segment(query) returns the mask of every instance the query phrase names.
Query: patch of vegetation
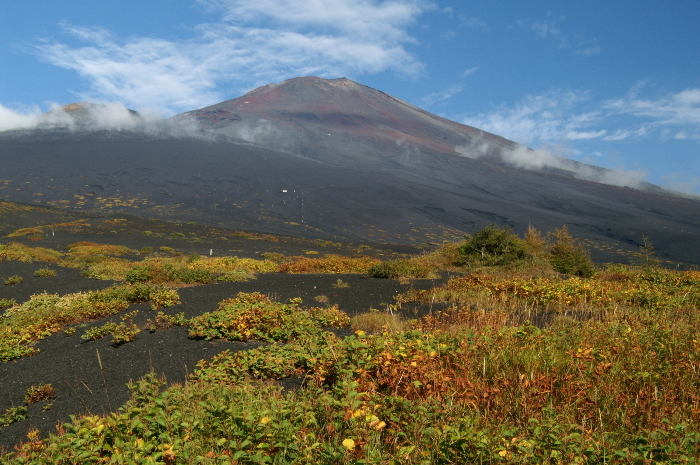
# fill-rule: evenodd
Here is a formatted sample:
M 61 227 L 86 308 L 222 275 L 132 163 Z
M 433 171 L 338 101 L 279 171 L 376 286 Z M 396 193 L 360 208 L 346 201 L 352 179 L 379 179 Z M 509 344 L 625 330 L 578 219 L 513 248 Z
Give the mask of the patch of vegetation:
M 409 330 L 411 325 L 402 316 L 388 312 L 381 312 L 376 309 L 369 309 L 371 311 L 359 314 L 351 318 L 350 323 L 350 327 L 355 331 L 363 331 L 371 333 L 393 332 Z
M 111 334 L 117 328 L 117 324 L 113 322 L 109 322 L 101 326 L 91 328 L 85 331 L 81 338 L 87 341 L 89 341 L 101 339 Z
M 55 277 L 57 274 L 56 270 L 51 269 L 47 268 L 42 268 L 35 271 L 34 274 L 35 277 Z
M 16 300 L 14 299 L 0 298 L 0 309 L 8 308 L 13 306 L 17 304 Z
M 70 253 L 77 258 L 88 256 L 104 256 L 108 255 L 113 256 L 119 256 L 127 254 L 135 254 L 135 251 L 126 247 L 118 245 L 101 244 L 85 241 L 69 244 L 67 247 Z
M 23 282 L 23 278 L 21 276 L 17 275 L 13 275 L 5 279 L 4 282 L 5 285 L 12 285 L 19 284 Z
M 332 287 L 340 289 L 341 288 L 349 288 L 350 286 L 348 283 L 339 278 L 335 281 L 337 282 L 331 285 Z
M 448 244 L 440 250 L 406 260 L 432 270 L 466 264 L 462 274 L 433 289 L 406 291 L 387 312 L 371 311 L 351 319 L 356 334 L 342 339 L 320 327 L 347 325 L 347 316 L 336 307 L 303 309 L 299 298 L 283 304 L 255 292 L 221 302 L 217 311 L 187 321 L 182 314 L 169 317 L 160 312 L 151 325 L 187 324 L 193 337 L 262 340 L 271 344 L 235 353 L 226 351 L 202 363 L 185 384 L 165 387 L 165 381 L 152 374 L 131 385 L 132 399 L 115 414 L 72 418 L 59 434 L 40 441 L 37 434 L 0 461 L 11 463 L 98 463 L 108 459 L 117 463 L 385 463 L 389 464 L 458 463 L 694 463 L 700 455 L 700 344 L 696 333 L 700 322 L 700 271 L 669 271 L 656 266 L 609 266 L 593 274 L 580 273 L 580 264 L 570 252 L 580 246 L 556 230 L 551 243 L 533 229 L 521 240 L 526 256 L 502 251 L 463 254 L 464 244 Z M 440 309 L 416 321 L 405 321 L 392 312 L 406 302 L 441 303 Z M 288 391 L 269 381 L 290 377 L 300 380 L 300 388 Z M 553 271 L 551 260 L 576 264 L 565 277 Z M 497 232 L 485 234 L 503 245 L 512 239 Z M 201 257 L 183 262 L 193 266 L 208 262 Z
M 0 244 L 0 258 L 30 263 L 36 261 L 53 263 L 57 263 L 61 261 L 64 254 L 50 249 L 39 247 L 30 247 L 16 242 L 12 242 L 8 244 Z
M 432 270 L 414 261 L 403 259 L 396 259 L 374 264 L 364 275 L 370 278 L 391 279 L 396 279 L 400 277 L 413 278 L 421 279 L 435 276 Z
M 54 398 L 56 393 L 55 388 L 50 384 L 45 384 L 41 385 L 32 386 L 26 390 L 24 401 L 26 405 L 30 405 L 36 403 L 49 399 Z
M 19 406 L 7 409 L 4 414 L 0 415 L 0 426 L 8 426 L 16 422 L 26 420 L 27 418 L 27 406 Z
M 355 273 L 364 274 L 374 265 L 381 262 L 379 260 L 370 257 L 352 258 L 329 254 L 321 258 L 299 258 L 294 261 L 282 264 L 279 268 L 280 272 L 295 274 L 306 273 L 329 273 L 334 274 Z
M 337 306 L 325 309 L 316 308 L 309 311 L 301 309 L 296 302 L 285 304 L 273 301 L 265 295 L 258 293 L 246 293 L 240 292 L 236 298 L 223 300 L 215 312 L 204 314 L 189 320 L 189 334 L 191 338 L 237 340 L 244 341 L 252 339 L 268 342 L 284 342 L 318 335 L 322 326 L 341 326 L 347 323 L 347 315 L 338 310 Z
M 0 361 L 7 361 L 36 353 L 33 342 L 61 331 L 66 326 L 73 323 L 98 319 L 116 314 L 128 307 L 131 302 L 142 302 L 152 300 L 152 306 L 158 308 L 179 302 L 176 291 L 156 286 L 138 285 L 121 285 L 98 291 L 70 294 L 63 296 L 45 293 L 34 295 L 26 302 L 8 309 L 0 321 Z
M 459 247 L 459 251 L 465 263 L 476 263 L 482 265 L 494 265 L 501 266 L 511 264 L 529 257 L 526 243 L 506 228 L 501 228 L 495 225 L 491 225 L 469 236 L 465 236 L 465 242 Z
M 586 277 L 590 277 L 595 273 L 595 269 L 588 253 L 578 241 L 571 237 L 566 226 L 560 229 L 556 229 L 552 234 L 555 240 L 553 244 L 549 247 L 549 260 L 554 270 L 565 274 Z

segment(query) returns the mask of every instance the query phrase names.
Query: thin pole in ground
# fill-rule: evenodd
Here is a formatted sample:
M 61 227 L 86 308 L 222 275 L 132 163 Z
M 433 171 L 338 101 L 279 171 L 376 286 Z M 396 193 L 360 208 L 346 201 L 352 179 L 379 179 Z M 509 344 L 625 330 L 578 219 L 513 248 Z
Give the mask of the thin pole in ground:
M 110 412 L 114 411 L 113 410 L 107 384 L 101 359 L 98 348 L 97 350 L 96 348 L 96 352 L 99 365 L 103 382 L 103 386 L 105 390 L 106 395 Z

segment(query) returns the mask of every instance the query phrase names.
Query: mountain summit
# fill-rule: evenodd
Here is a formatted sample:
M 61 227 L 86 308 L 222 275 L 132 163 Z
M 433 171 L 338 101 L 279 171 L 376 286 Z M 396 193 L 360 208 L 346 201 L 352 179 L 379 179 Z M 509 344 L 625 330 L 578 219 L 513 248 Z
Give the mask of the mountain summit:
M 82 128 L 56 127 L 0 132 L 0 199 L 112 214 L 129 214 L 326 239 L 410 244 L 443 243 L 497 222 L 521 233 L 531 224 L 544 232 L 567 224 L 572 235 L 602 246 L 592 252 L 598 261 L 620 261 L 615 254 L 635 251 L 644 234 L 655 244 L 665 260 L 700 263 L 700 202 L 668 195 L 648 185 L 632 190 L 611 171 L 549 156 L 542 164 L 543 155 L 493 134 L 441 118 L 391 96 L 349 80 L 306 77 L 260 87 L 238 98 L 175 116 L 156 132 L 144 126 L 120 124 L 133 121 L 127 109 L 106 113 L 104 124 Z M 174 130 L 178 123 L 187 129 Z
M 345 78 L 325 79 L 314 77 L 302 77 L 260 87 L 238 98 L 179 115 L 178 119 L 194 118 L 202 128 L 226 135 L 302 153 L 315 158 L 334 158 L 332 154 L 353 151 L 353 156 L 368 152 L 368 144 L 388 157 L 406 151 L 400 149 L 408 147 L 429 152 L 460 155 L 456 148 L 485 143 L 509 149 L 517 145 L 501 137 L 439 117 L 389 95 Z

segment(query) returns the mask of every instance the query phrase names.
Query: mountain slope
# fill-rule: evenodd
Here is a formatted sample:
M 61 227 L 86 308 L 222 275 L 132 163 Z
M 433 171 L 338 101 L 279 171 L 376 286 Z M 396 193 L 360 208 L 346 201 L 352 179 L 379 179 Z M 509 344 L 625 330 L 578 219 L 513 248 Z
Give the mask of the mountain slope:
M 92 130 L 60 128 L 0 132 L 0 199 L 111 213 L 117 212 L 330 239 L 420 244 L 440 242 L 494 223 L 507 225 L 522 233 L 530 223 L 543 231 L 567 224 L 574 236 L 603 244 L 592 252 L 597 260 L 621 260 L 616 251 L 633 251 L 645 233 L 668 260 L 699 263 L 700 203 L 655 192 L 608 185 L 576 178 L 566 169 L 527 170 L 503 163 L 503 151 L 525 149 L 497 136 L 439 118 L 385 94 L 344 79 L 297 78 L 281 84 L 261 87 L 243 97 L 174 117 L 173 122 L 200 124 L 200 133 L 135 130 Z

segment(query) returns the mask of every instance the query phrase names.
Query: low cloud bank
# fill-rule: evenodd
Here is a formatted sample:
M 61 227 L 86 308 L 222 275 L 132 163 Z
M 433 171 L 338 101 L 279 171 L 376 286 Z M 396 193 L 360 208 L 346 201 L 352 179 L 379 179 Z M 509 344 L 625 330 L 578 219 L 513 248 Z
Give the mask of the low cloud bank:
M 611 170 L 582 163 L 556 155 L 547 150 L 539 149 L 533 150 L 521 145 L 510 148 L 496 147 L 490 142 L 483 140 L 471 145 L 455 147 L 455 151 L 465 157 L 475 159 L 486 157 L 496 157 L 505 163 L 519 168 L 533 170 L 562 170 L 576 178 L 605 184 L 641 189 L 647 184 L 643 180 L 649 174 L 643 170 Z
M 161 118 L 157 111 L 147 109 L 137 112 L 129 109 L 118 103 L 96 104 L 82 102 L 64 106 L 54 105 L 49 112 L 41 112 L 37 107 L 23 112 L 17 111 L 0 105 L 0 131 L 42 129 L 52 129 L 56 128 L 85 131 L 97 130 L 138 131 L 160 134 L 193 136 L 199 133 L 196 123 L 188 120 L 176 122 Z

